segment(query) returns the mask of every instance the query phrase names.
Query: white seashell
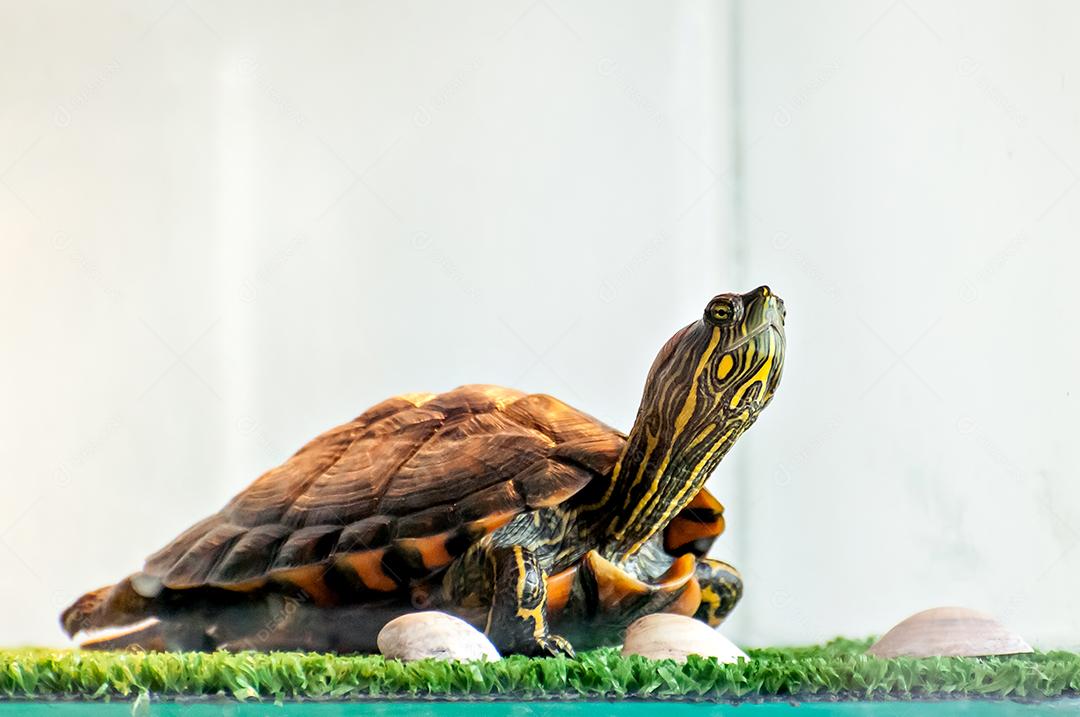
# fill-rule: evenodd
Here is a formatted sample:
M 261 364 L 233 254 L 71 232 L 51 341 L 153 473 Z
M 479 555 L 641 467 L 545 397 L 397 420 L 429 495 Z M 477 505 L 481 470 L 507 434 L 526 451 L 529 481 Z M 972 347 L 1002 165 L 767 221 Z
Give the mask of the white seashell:
M 690 654 L 716 658 L 723 663 L 733 663 L 741 659 L 750 660 L 746 654 L 721 634 L 703 622 L 689 617 L 672 614 L 659 613 L 641 617 L 627 628 L 621 655 L 639 655 L 654 659 L 671 659 L 684 663 Z
M 381 653 L 387 658 L 409 661 L 431 658 L 464 661 L 490 659 L 495 661 L 501 657 L 496 649 L 485 635 L 463 620 L 442 612 L 428 611 L 405 614 L 394 619 L 384 626 L 377 637 L 377 644 Z
M 883 658 L 903 656 L 918 657 L 947 656 L 980 656 L 1013 654 L 1033 652 L 1032 648 L 1019 636 L 990 615 L 962 607 L 938 607 L 916 613 L 897 624 L 868 649 L 868 654 Z

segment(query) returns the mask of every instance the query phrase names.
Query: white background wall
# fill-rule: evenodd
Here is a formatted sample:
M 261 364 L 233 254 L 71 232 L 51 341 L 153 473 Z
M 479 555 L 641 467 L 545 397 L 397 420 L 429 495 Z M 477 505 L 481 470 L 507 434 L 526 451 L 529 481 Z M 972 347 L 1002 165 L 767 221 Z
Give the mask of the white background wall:
M 919 607 L 955 602 L 991 609 L 1041 645 L 1080 645 L 1075 603 L 1080 507 L 1071 437 L 1078 344 L 1070 322 L 1078 176 L 1076 50 L 1068 35 L 1080 12 L 1065 4 L 619 3 L 289 4 L 164 1 L 153 3 L 10 3 L 0 6 L 0 290 L 3 294 L 0 543 L 0 644 L 63 642 L 55 615 L 76 593 L 113 580 L 315 434 L 391 394 L 483 380 L 554 393 L 614 424 L 628 428 L 654 351 L 716 292 L 769 282 L 789 303 L 789 361 L 779 398 L 712 480 L 728 507 L 730 531 L 717 548 L 748 576 L 747 597 L 726 630 L 744 643 L 797 642 L 880 631 Z
M 789 353 L 781 395 L 743 447 L 745 493 L 732 509 L 749 586 L 738 635 L 753 643 L 879 632 L 919 607 L 956 603 L 990 610 L 1039 645 L 1080 645 L 1080 544 L 1080 460 L 1076 451 L 1080 350 L 1073 310 L 1080 300 L 1075 271 L 1080 223 L 1080 92 L 1076 35 L 1080 5 L 1052 3 L 744 3 L 739 24 L 742 104 L 739 126 L 746 157 L 743 191 L 748 275 L 767 275 L 789 305 Z

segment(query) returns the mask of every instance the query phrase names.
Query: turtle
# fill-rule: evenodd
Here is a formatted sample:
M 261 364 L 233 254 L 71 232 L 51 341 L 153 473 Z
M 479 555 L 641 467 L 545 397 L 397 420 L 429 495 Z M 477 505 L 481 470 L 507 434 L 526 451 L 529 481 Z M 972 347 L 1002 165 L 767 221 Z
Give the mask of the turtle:
M 785 355 L 784 304 L 766 285 L 748 293 L 720 293 L 708 302 L 701 317 L 678 331 L 663 345 L 651 367 L 632 429 L 626 434 L 549 395 L 489 385 L 467 385 L 441 394 L 415 393 L 395 396 L 311 440 L 280 466 L 263 474 L 214 515 L 199 521 L 145 561 L 142 569 L 112 585 L 86 593 L 61 613 L 61 625 L 71 637 L 86 636 L 84 648 L 169 650 L 276 649 L 375 652 L 377 632 L 391 619 L 412 611 L 439 610 L 459 616 L 485 632 L 502 654 L 556 655 L 619 641 L 626 627 L 642 615 L 661 612 L 692 616 L 716 626 L 729 614 L 742 594 L 742 578 L 733 566 L 705 555 L 724 528 L 724 506 L 703 487 L 715 467 L 772 398 L 781 378 Z

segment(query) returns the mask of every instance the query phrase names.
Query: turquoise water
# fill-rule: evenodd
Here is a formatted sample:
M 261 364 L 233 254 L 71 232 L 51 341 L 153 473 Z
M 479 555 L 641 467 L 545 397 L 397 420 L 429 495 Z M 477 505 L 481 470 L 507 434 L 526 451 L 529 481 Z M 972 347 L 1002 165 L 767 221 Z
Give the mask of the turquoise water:
M 1046 715 L 1080 715 L 1080 699 L 1064 699 L 1034 703 L 1020 703 L 1004 701 L 874 702 L 805 703 L 798 705 L 783 703 L 739 704 L 632 702 L 382 702 L 369 701 L 345 703 L 291 703 L 287 704 L 215 702 L 186 703 L 158 702 L 133 707 L 133 703 L 43 702 L 0 702 L 0 717 L 125 717 L 136 716 L 179 717 L 361 717 L 598 717 L 613 713 L 628 717 L 704 717 L 718 715 L 753 717 L 821 717 L 827 715 L 842 717 L 947 717 L 951 715 L 966 717 L 1034 717 Z

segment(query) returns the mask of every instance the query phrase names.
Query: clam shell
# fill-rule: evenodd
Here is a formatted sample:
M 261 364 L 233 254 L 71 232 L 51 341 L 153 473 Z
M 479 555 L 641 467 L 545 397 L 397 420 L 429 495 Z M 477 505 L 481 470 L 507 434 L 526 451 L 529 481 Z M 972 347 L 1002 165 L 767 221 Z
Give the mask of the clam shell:
M 916 613 L 897 624 L 868 649 L 868 654 L 883 658 L 903 656 L 918 657 L 947 656 L 985 656 L 1034 652 L 1024 639 L 990 615 L 964 607 L 938 607 Z
M 450 660 L 467 661 L 488 659 L 495 660 L 500 658 L 499 653 L 485 635 L 463 620 L 442 612 L 430 611 L 405 614 L 389 621 L 377 635 L 377 646 L 385 658 L 409 661 L 432 658 Z
M 654 659 L 671 659 L 684 663 L 690 654 L 716 658 L 722 663 L 733 663 L 741 659 L 750 660 L 746 654 L 721 634 L 703 622 L 692 618 L 679 615 L 659 613 L 639 618 L 627 628 L 621 655 L 639 655 Z

